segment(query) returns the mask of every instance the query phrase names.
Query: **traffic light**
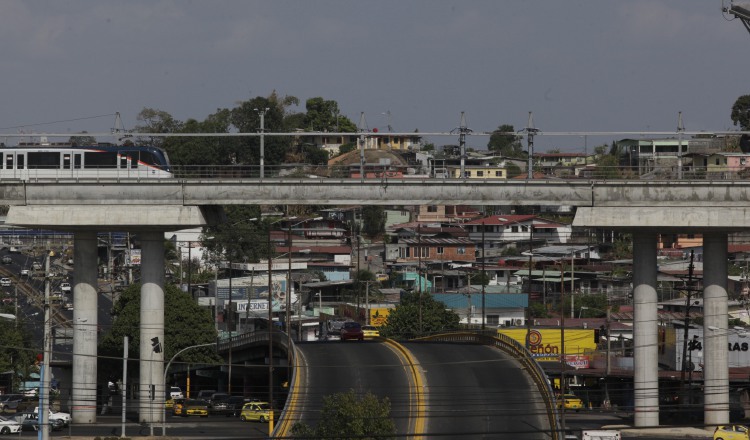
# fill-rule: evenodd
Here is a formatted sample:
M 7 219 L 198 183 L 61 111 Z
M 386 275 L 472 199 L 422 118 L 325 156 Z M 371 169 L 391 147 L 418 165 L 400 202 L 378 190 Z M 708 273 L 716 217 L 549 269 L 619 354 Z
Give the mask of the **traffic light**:
M 155 337 L 151 339 L 152 344 L 152 348 L 155 354 L 156 353 L 161 353 L 162 350 L 160 342 L 158 337 Z

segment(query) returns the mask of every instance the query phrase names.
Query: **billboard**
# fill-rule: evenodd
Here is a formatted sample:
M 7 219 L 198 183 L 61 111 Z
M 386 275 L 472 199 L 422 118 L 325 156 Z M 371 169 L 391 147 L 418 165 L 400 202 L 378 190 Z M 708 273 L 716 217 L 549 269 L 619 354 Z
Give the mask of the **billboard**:
M 530 351 L 535 359 L 543 361 L 559 361 L 559 357 L 562 353 L 562 332 L 560 328 L 552 329 L 537 329 L 533 328 L 527 329 L 518 328 L 506 329 L 498 329 L 498 334 L 507 336 L 526 346 Z M 565 354 L 567 359 L 571 355 L 582 355 L 597 349 L 596 333 L 594 329 L 566 329 L 564 333 L 565 337 Z M 575 358 L 577 363 L 583 359 Z M 527 337 L 529 343 L 526 345 Z
M 378 327 L 384 325 L 388 316 L 390 312 L 390 308 L 370 308 L 369 311 L 370 312 L 369 321 L 370 325 Z

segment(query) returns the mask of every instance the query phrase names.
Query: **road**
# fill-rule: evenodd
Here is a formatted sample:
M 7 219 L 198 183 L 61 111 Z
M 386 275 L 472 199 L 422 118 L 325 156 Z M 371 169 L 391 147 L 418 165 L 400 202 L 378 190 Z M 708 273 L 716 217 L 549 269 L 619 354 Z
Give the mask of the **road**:
M 536 391 L 536 387 L 519 363 L 502 352 L 492 347 L 459 343 L 411 342 L 403 344 L 416 358 L 424 374 L 428 409 L 426 436 L 438 436 L 457 439 L 541 439 L 550 438 L 550 429 L 541 394 Z

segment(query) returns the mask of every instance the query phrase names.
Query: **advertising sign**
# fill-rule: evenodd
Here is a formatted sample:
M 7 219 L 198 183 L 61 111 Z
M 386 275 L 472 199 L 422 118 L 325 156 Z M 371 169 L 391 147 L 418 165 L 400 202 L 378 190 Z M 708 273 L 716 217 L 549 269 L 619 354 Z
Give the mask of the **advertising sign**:
M 535 359 L 546 361 L 558 361 L 561 354 L 569 355 L 565 358 L 578 365 L 582 365 L 582 356 L 574 356 L 569 359 L 570 355 L 582 355 L 587 352 L 596 350 L 597 345 L 594 329 L 566 329 L 564 333 L 565 337 L 565 353 L 562 353 L 562 346 L 561 329 L 532 329 L 511 328 L 507 329 L 498 329 L 498 334 L 512 338 L 529 349 Z M 588 361 L 585 367 L 571 364 L 577 368 L 588 368 Z M 528 337 L 528 346 L 526 343 Z
M 370 325 L 376 326 L 376 327 L 384 325 L 387 318 L 391 310 L 387 308 L 370 308 L 370 314 L 369 319 Z

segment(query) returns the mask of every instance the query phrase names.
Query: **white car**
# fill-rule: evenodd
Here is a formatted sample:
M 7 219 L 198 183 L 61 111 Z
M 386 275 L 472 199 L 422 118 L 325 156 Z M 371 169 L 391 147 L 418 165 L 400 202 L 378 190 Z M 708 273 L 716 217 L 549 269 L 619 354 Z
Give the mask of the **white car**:
M 22 429 L 22 425 L 16 421 L 2 416 L 0 416 L 0 434 L 9 434 L 20 433 Z
M 63 294 L 66 293 L 70 293 L 71 291 L 71 285 L 67 282 L 62 282 L 60 285 L 60 289 Z
M 59 420 L 62 421 L 62 426 L 67 426 L 71 423 L 71 418 L 70 414 L 62 412 L 54 412 L 51 410 L 49 410 L 48 420 L 52 422 Z M 38 407 L 34 408 L 34 413 L 38 413 Z
M 171 387 L 170 388 L 170 398 L 175 399 L 180 399 L 184 398 L 183 394 L 180 388 L 175 386 Z
M 10 279 L 8 278 L 0 278 L 0 287 L 10 287 L 11 285 L 12 284 Z
M 23 276 L 28 276 L 30 275 L 29 271 L 30 273 L 29 269 L 23 269 L 20 271 L 20 275 Z

